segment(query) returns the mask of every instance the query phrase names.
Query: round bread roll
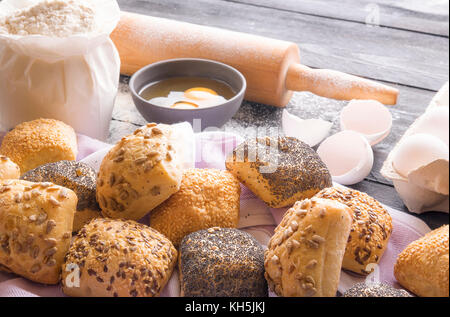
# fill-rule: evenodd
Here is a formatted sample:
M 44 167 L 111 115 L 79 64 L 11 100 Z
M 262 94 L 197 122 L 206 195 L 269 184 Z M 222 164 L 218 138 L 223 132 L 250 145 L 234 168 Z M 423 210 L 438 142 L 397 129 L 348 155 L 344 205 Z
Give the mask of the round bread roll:
M 216 227 L 189 234 L 184 237 L 180 246 L 179 273 L 181 288 L 181 296 L 192 297 L 263 297 L 268 295 L 267 285 L 264 276 L 264 251 L 260 244 L 249 234 L 240 230 L 227 228 L 223 229 Z
M 0 180 L 5 179 L 18 179 L 20 176 L 20 169 L 18 165 L 11 161 L 8 157 L 1 155 L 0 156 Z
M 336 297 L 341 271 L 341 266 L 347 240 L 352 222 L 351 211 L 347 206 L 332 200 L 313 198 L 297 202 L 291 209 L 287 211 L 269 242 L 268 249 L 265 253 L 265 275 L 269 286 L 278 296 L 291 297 Z
M 226 163 L 226 168 L 256 195 L 273 208 L 291 207 L 296 201 L 311 197 L 324 188 L 332 186 L 331 176 L 326 166 L 314 150 L 306 144 L 295 138 L 285 137 L 277 139 L 266 137 L 246 141 L 238 146 L 228 157 Z
M 50 183 L 36 183 L 20 180 L 0 181 L 0 264 L 6 267 L 13 272 L 33 281 L 46 284 L 55 284 L 59 282 L 62 262 L 70 244 L 74 215 L 77 203 L 77 196 L 73 191 Z
M 40 166 L 23 174 L 21 179 L 34 182 L 50 182 L 65 187 L 74 191 L 78 198 L 78 202 L 74 220 L 73 229 L 74 233 L 78 231 L 91 220 L 95 218 L 101 217 L 100 208 L 96 200 L 96 171 L 85 163 L 73 161 L 58 161 L 60 162 L 51 163 Z
M 382 283 L 373 284 L 369 284 L 365 282 L 361 282 L 363 283 L 358 283 L 353 286 L 344 293 L 343 297 L 412 297 L 412 295 L 406 291 L 402 289 L 397 289 L 389 285 Z
M 50 119 L 38 119 L 36 120 L 22 123 L 6 134 L 2 142 L 0 149 L 0 154 L 7 156 L 19 166 L 22 173 L 47 163 L 63 160 L 75 160 L 77 155 L 77 138 L 74 129 L 61 121 Z
M 428 233 L 424 236 L 408 245 L 398 256 L 394 269 L 394 276 L 401 285 L 415 294 L 424 297 L 449 297 L 449 225 L 445 225 Z
M 80 297 L 149 297 L 158 296 L 172 274 L 177 258 L 177 252 L 171 242 L 161 234 L 151 228 L 133 221 L 127 221 L 99 218 L 93 220 L 81 229 L 75 238 L 66 256 L 62 271 L 62 281 L 63 291 L 66 295 Z
M 353 222 L 351 232 L 349 237 L 343 262 L 343 268 L 359 274 L 367 275 L 374 271 L 374 266 L 378 264 L 387 246 L 392 230 L 392 219 L 388 212 L 378 201 L 366 194 L 353 189 L 333 187 L 325 189 L 318 193 L 315 197 L 330 199 L 337 201 L 346 205 L 352 210 L 353 218 Z
M 125 137 L 112 148 L 102 161 L 97 180 L 97 198 L 104 216 L 112 218 L 122 218 L 134 220 L 138 220 L 179 190 L 182 176 L 181 158 L 173 144 L 177 142 L 173 138 L 171 126 L 152 123 L 135 131 L 133 135 Z
M 184 173 L 180 190 L 173 195 L 166 201 L 150 213 L 150 226 L 162 233 L 171 240 L 174 245 L 178 246 L 185 235 L 203 229 L 214 227 L 236 228 L 239 220 L 240 204 L 240 185 L 237 179 L 229 172 L 215 169 L 188 169 Z

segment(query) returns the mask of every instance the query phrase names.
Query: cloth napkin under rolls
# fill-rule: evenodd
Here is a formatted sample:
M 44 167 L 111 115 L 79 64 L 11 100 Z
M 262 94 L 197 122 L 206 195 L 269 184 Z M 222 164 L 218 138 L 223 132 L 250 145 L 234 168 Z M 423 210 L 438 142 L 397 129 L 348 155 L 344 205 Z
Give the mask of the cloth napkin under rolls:
M 381 260 L 378 268 L 367 278 L 371 281 L 381 281 L 399 287 L 393 275 L 393 268 L 397 255 L 411 242 L 426 234 L 430 229 L 424 222 L 415 217 L 385 206 L 392 216 L 394 228 L 386 251 Z M 242 185 L 241 202 L 241 211 L 239 228 L 252 234 L 262 245 L 266 246 L 276 225 L 280 222 L 287 208 L 279 209 L 270 208 L 249 190 Z M 194 165 L 198 168 L 211 168 L 224 169 L 225 156 L 238 144 L 243 141 L 239 136 L 223 132 L 208 132 L 195 135 L 196 152 Z M 55 286 L 47 286 L 31 282 L 14 274 L 0 272 L 0 297 L 11 296 L 19 297 L 42 296 L 56 297 L 64 296 L 59 285 Z M 79 134 L 78 139 L 79 150 L 78 159 L 97 169 L 103 157 L 112 146 Z M 339 287 L 339 291 L 343 292 L 356 283 L 366 280 L 366 278 L 342 271 Z M 179 296 L 179 288 L 178 275 L 176 270 L 161 295 L 166 297 Z

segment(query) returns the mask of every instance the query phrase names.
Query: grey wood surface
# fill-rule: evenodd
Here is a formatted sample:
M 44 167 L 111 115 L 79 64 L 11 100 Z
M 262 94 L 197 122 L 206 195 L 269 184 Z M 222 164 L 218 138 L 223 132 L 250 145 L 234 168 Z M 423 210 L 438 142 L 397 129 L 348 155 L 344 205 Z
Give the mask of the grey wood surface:
M 312 67 L 334 69 L 389 83 L 400 90 L 398 105 L 389 108 L 394 119 L 392 133 L 381 143 L 374 147 L 375 162 L 372 173 L 362 182 L 352 187 L 365 192 L 391 207 L 407 212 L 391 183 L 380 174 L 380 169 L 387 155 L 409 126 L 424 110 L 435 93 L 448 79 L 449 44 L 448 39 L 448 3 L 442 6 L 442 1 L 351 0 L 334 1 L 322 0 L 193 0 L 187 1 L 165 0 L 118 0 L 122 10 L 233 30 L 292 41 L 298 44 L 301 50 L 303 63 Z M 282 109 L 270 106 L 245 101 L 236 115 L 222 129 L 232 131 L 246 137 L 254 137 L 256 127 L 259 132 L 271 129 L 281 129 L 281 117 Z M 306 92 L 295 93 L 287 108 L 292 113 L 305 118 L 321 118 L 333 122 L 332 133 L 339 131 L 338 114 L 346 102 L 322 98 Z M 110 142 L 114 142 L 125 134 L 133 131 L 146 122 L 128 99 L 127 77 L 121 77 L 121 92 L 122 100 L 115 109 L 111 126 Z M 434 228 L 450 221 L 448 215 L 441 213 L 428 213 L 418 216 Z M 376 4 L 380 13 L 378 26 L 366 25 L 374 19 L 367 16 Z

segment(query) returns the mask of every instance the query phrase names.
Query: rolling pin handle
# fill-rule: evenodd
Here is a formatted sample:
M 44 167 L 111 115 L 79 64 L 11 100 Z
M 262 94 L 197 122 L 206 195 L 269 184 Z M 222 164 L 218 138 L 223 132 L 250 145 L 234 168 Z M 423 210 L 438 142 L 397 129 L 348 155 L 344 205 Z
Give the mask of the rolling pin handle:
M 374 99 L 386 105 L 395 105 L 397 101 L 398 93 L 397 89 L 366 79 L 336 71 L 324 69 L 313 69 L 300 64 L 292 64 L 287 73 L 285 85 L 288 90 L 297 91 L 309 91 L 319 96 L 341 100 L 364 99 Z

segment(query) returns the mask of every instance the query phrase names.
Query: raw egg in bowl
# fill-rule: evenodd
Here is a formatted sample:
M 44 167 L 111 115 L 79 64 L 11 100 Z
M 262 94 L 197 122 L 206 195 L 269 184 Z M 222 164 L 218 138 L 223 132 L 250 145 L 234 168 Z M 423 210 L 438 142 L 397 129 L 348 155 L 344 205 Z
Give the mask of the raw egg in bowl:
M 186 121 L 202 129 L 213 127 L 220 127 L 233 117 L 238 110 L 243 100 L 246 89 L 246 80 L 240 72 L 230 66 L 215 61 L 200 59 L 175 59 L 156 63 L 147 66 L 135 73 L 130 80 L 130 88 L 134 102 L 138 110 L 147 121 L 169 124 Z

